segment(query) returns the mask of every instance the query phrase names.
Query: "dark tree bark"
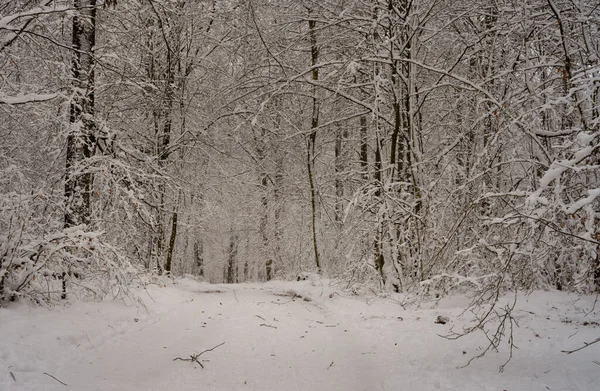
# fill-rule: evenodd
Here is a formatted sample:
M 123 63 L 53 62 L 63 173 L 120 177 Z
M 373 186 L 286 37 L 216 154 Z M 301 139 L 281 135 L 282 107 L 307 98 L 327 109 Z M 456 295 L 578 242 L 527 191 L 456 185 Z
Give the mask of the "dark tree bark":
M 368 170 L 368 142 L 367 123 L 367 119 L 365 115 L 360 117 L 360 163 L 362 175 L 364 179 L 368 179 L 369 175 Z
M 204 245 L 202 240 L 200 237 L 194 244 L 193 249 L 194 247 L 194 252 L 195 266 L 197 269 L 197 275 L 200 277 L 204 277 Z
M 336 195 L 335 206 L 335 221 L 338 229 L 341 229 L 344 205 L 343 206 L 344 188 L 342 174 L 344 167 L 345 156 L 344 155 L 344 142 L 348 135 L 348 131 L 340 128 L 337 129 L 334 151 L 335 155 L 335 191 Z
M 263 254 L 265 261 L 266 280 L 268 281 L 272 279 L 272 267 L 273 261 L 270 256 L 270 250 L 268 228 L 268 224 L 270 211 L 269 206 L 269 176 L 265 166 L 266 153 L 265 149 L 267 133 L 265 128 L 261 127 L 258 137 L 255 135 L 256 148 L 257 152 L 257 157 L 259 168 L 259 183 L 262 194 L 261 195 L 262 214 L 259 223 L 259 229 L 262 241 L 263 249 Z
M 275 259 L 275 267 L 274 274 L 278 268 L 282 267 L 282 260 L 283 256 L 282 251 L 283 231 L 282 220 L 282 216 L 284 208 L 284 199 L 283 195 L 284 189 L 284 164 L 283 153 L 279 150 L 276 162 L 276 168 L 274 188 L 274 200 L 275 204 L 274 219 L 274 229 L 275 251 L 274 257 Z
M 311 131 L 308 137 L 307 144 L 307 166 L 309 181 L 311 201 L 311 210 L 312 232 L 314 257 L 318 274 L 322 272 L 319 256 L 316 227 L 316 199 L 314 177 L 315 155 L 315 147 L 317 131 L 319 124 L 319 101 L 317 95 L 317 89 L 313 86 L 313 104 L 311 126 Z M 316 82 L 319 78 L 319 70 L 316 66 L 318 61 L 319 53 L 319 49 L 317 45 L 316 30 L 316 20 L 308 20 L 311 49 L 311 65 L 313 66 L 312 75 L 312 80 Z
M 232 230 L 230 234 L 230 242 L 227 265 L 225 271 L 225 283 L 237 283 L 237 262 L 238 242 L 239 238 L 237 234 Z
M 171 17 L 175 19 L 178 12 L 182 12 L 185 2 L 178 2 L 176 11 L 171 10 L 161 17 L 159 10 L 151 1 L 150 6 L 154 14 L 147 19 L 148 34 L 146 43 L 149 54 L 146 59 L 146 70 L 149 80 L 158 92 L 155 103 L 152 109 L 156 159 L 159 167 L 164 170 L 168 165 L 172 151 L 171 138 L 173 131 L 173 123 L 178 101 L 176 94 L 177 86 L 180 90 L 186 81 L 182 79 L 177 79 L 182 68 L 181 59 L 181 21 L 175 20 L 171 25 L 163 20 L 164 15 L 166 21 Z M 170 255 L 166 236 L 167 230 L 165 226 L 168 215 L 165 199 L 167 194 L 167 188 L 164 181 L 157 181 L 156 190 L 158 201 L 155 207 L 156 211 L 156 227 L 153 233 L 154 237 L 154 247 L 153 252 L 156 259 L 157 270 L 159 274 L 166 270 Z M 160 55 L 164 53 L 164 58 Z
M 72 37 L 73 57 L 72 69 L 73 79 L 73 98 L 70 104 L 70 125 L 67 138 L 66 155 L 66 174 L 64 194 L 66 207 L 63 225 L 67 228 L 83 224 L 88 226 L 91 221 L 91 209 L 90 202 L 93 177 L 86 166 L 87 161 L 95 152 L 94 91 L 95 87 L 94 78 L 94 71 L 95 63 L 94 56 L 95 44 L 96 0 L 74 0 L 74 7 L 76 11 L 73 18 Z
M 379 221 L 377 225 L 377 230 L 374 242 L 374 247 L 375 265 L 381 277 L 383 285 L 385 285 L 386 279 L 384 271 L 385 258 L 383 252 L 383 245 L 382 241 L 383 233 L 383 221 Z M 375 196 L 379 198 L 381 196 L 382 178 L 382 168 L 381 141 L 377 134 L 375 157 L 374 178 L 376 189 Z
M 173 255 L 176 241 L 177 230 L 178 224 L 178 211 L 173 212 L 171 232 L 165 265 L 165 272 L 171 273 Z
M 595 286 L 595 291 L 600 293 L 600 245 L 596 245 L 596 255 L 592 262 L 593 278 L 593 282 Z M 600 218 L 596 218 L 595 223 L 596 230 L 593 236 L 594 240 L 600 243 Z

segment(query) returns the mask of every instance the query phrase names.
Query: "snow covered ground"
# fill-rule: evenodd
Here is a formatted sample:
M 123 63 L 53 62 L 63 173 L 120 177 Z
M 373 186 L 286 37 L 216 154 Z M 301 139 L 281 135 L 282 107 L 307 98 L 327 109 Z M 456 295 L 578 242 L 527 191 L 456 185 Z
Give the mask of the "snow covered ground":
M 499 353 L 491 352 L 464 368 L 459 368 L 488 345 L 481 332 L 453 341 L 441 338 L 440 334 L 472 324 L 472 314 L 461 315 L 468 301 L 464 298 L 453 298 L 404 308 L 392 299 L 351 295 L 325 281 L 275 282 L 264 284 L 212 285 L 185 279 L 167 286 L 149 285 L 148 292 L 140 291 L 148 310 L 141 306 L 127 306 L 119 302 L 85 303 L 75 301 L 66 306 L 47 309 L 15 304 L 0 309 L 0 390 L 124 390 L 440 390 L 600 390 L 600 342 L 570 355 L 561 352 L 579 347 L 600 337 L 600 305 L 593 296 L 579 296 L 555 292 L 537 292 L 520 298 L 515 314 L 519 323 L 514 339 L 518 349 L 502 374 L 497 369 L 509 357 L 506 344 Z M 450 317 L 450 322 L 444 325 L 433 323 L 438 315 Z M 174 358 L 189 359 L 193 354 L 201 364 Z

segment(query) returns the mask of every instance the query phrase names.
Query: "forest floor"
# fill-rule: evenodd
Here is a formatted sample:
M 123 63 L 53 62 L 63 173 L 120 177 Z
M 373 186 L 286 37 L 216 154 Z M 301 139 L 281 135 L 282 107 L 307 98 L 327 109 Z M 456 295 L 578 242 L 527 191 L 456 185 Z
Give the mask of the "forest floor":
M 461 368 L 488 346 L 484 333 L 476 333 L 457 340 L 448 340 L 440 336 L 473 324 L 473 315 L 468 312 L 461 314 L 469 302 L 465 297 L 457 297 L 403 306 L 395 299 L 351 294 L 325 280 L 260 284 L 214 285 L 183 279 L 160 286 L 156 283 L 138 291 L 146 305 L 126 305 L 119 301 L 91 302 L 75 301 L 49 309 L 14 303 L 0 310 L 0 390 L 121 390 L 125 391 L 208 390 L 475 390 L 600 390 L 600 342 L 569 355 L 560 351 L 578 348 L 600 337 L 600 304 L 591 296 L 539 291 L 519 298 L 514 314 L 519 326 L 514 333 L 517 349 L 502 373 L 498 369 L 509 357 L 508 345 L 503 343 L 499 352 L 491 352 Z M 449 317 L 448 324 L 434 323 L 438 316 Z

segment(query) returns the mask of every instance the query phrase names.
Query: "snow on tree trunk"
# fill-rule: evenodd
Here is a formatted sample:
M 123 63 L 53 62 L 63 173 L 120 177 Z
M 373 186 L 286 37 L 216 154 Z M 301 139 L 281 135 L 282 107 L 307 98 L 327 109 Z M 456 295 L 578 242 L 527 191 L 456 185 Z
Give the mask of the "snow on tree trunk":
M 72 65 L 73 83 L 73 95 L 70 105 L 70 124 L 67 139 L 65 187 L 65 228 L 81 225 L 89 225 L 91 221 L 91 196 L 93 175 L 89 166 L 89 160 L 95 152 L 96 134 L 96 127 L 94 115 L 95 110 L 94 105 L 95 81 L 94 75 L 95 61 L 94 53 L 95 47 L 96 0 L 74 0 L 74 5 L 76 12 L 73 18 L 72 35 L 73 61 Z

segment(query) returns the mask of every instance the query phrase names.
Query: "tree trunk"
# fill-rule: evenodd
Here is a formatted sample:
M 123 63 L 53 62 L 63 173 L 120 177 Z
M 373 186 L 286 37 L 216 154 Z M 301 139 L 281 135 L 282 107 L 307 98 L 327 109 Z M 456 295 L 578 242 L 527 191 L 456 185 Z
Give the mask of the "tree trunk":
M 95 63 L 94 56 L 95 42 L 96 0 L 74 0 L 75 13 L 73 19 L 72 44 L 74 55 L 72 66 L 73 82 L 73 98 L 70 104 L 70 125 L 67 140 L 66 157 L 65 204 L 64 226 L 67 228 L 83 224 L 89 225 L 91 221 L 91 209 L 90 202 L 93 177 L 86 167 L 87 161 L 95 152 L 94 91 L 94 71 Z
M 335 203 L 335 220 L 338 231 L 341 229 L 343 214 L 343 204 L 344 188 L 342 176 L 342 172 L 344 167 L 344 162 L 343 143 L 347 136 L 347 131 L 340 128 L 337 130 L 334 150 L 335 156 L 335 192 L 336 196 Z
M 270 211 L 269 208 L 269 177 L 265 165 L 265 158 L 266 153 L 265 149 L 267 133 L 265 128 L 261 127 L 258 137 L 255 136 L 257 154 L 257 158 L 259 169 L 259 182 L 261 193 L 261 198 L 262 214 L 259 223 L 259 229 L 263 247 L 263 257 L 265 264 L 266 280 L 268 281 L 272 279 L 272 267 L 273 261 L 270 256 L 270 250 L 268 228 L 268 223 Z
M 284 199 L 283 194 L 284 188 L 284 165 L 283 154 L 279 150 L 276 162 L 276 168 L 274 190 L 274 200 L 275 204 L 274 219 L 274 231 L 275 249 L 274 253 L 275 263 L 275 269 L 283 267 L 282 262 L 283 257 L 282 250 L 283 233 L 282 218 L 282 213 L 284 209 Z
M 95 150 L 95 140 L 94 101 L 95 78 L 94 71 L 95 63 L 94 52 L 95 48 L 96 0 L 74 0 L 73 4 L 76 11 L 73 18 L 72 33 L 72 45 L 74 58 L 72 64 L 73 84 L 73 97 L 70 103 L 69 131 L 67 136 L 66 151 L 66 166 L 64 195 L 65 203 L 64 226 L 66 228 L 82 225 L 89 229 L 91 221 L 91 196 L 93 177 L 87 165 Z M 63 270 L 62 275 L 62 290 L 61 299 L 67 299 L 66 279 L 70 272 Z
M 382 240 L 384 227 L 384 221 L 385 216 L 378 216 L 377 220 L 377 228 L 374 243 L 374 247 L 375 265 L 380 275 L 382 283 L 385 287 L 386 279 L 384 271 L 385 258 L 383 252 Z M 375 192 L 375 197 L 379 198 L 381 197 L 382 177 L 382 168 L 381 141 L 377 134 L 375 157 L 375 164 L 374 181 L 377 188 Z
M 225 283 L 237 283 L 237 262 L 238 240 L 238 236 L 231 229 L 230 236 L 230 242 L 228 256 L 228 260 L 225 272 Z
M 204 277 L 204 246 L 203 242 L 201 238 L 199 238 L 194 244 L 193 246 L 194 250 L 194 254 L 196 273 L 199 277 Z
M 595 257 L 592 262 L 593 282 L 595 292 L 600 292 L 600 245 L 596 245 Z M 600 218 L 595 218 L 595 232 L 593 236 L 594 240 L 600 243 Z
M 312 112 L 311 131 L 308 137 L 307 146 L 307 168 L 309 180 L 311 203 L 311 210 L 312 232 L 314 258 L 318 274 L 322 272 L 319 256 L 317 240 L 316 223 L 317 214 L 316 207 L 316 201 L 314 173 L 315 157 L 315 146 L 317 129 L 319 124 L 319 102 L 317 96 L 317 89 L 313 85 L 313 105 Z M 312 80 L 316 82 L 319 78 L 319 71 L 316 65 L 318 61 L 319 51 L 317 44 L 316 34 L 315 30 L 316 24 L 316 20 L 309 20 L 309 27 L 311 50 L 311 65 L 313 66 L 312 75 Z
M 167 256 L 165 264 L 165 273 L 171 273 L 173 254 L 175 246 L 176 240 L 177 231 L 178 223 L 178 214 L 177 210 L 173 212 L 172 221 L 172 225 L 170 238 L 169 242 L 169 246 L 167 252 Z
M 367 117 L 364 115 L 360 117 L 360 160 L 361 172 L 364 179 L 368 179 L 369 175 L 368 170 L 368 144 L 367 121 Z

